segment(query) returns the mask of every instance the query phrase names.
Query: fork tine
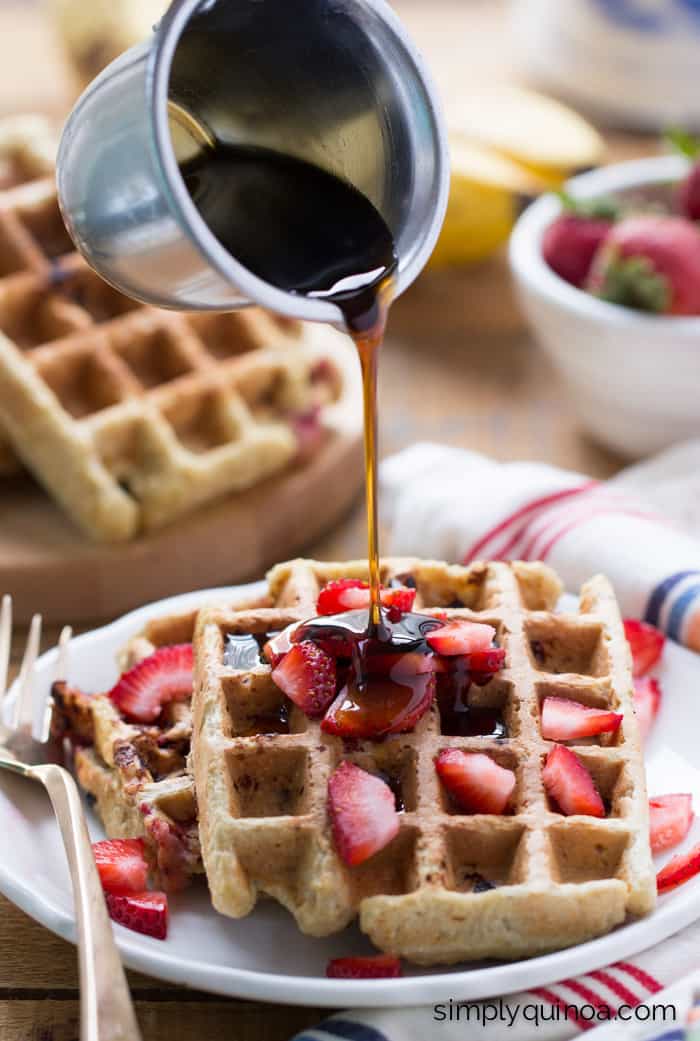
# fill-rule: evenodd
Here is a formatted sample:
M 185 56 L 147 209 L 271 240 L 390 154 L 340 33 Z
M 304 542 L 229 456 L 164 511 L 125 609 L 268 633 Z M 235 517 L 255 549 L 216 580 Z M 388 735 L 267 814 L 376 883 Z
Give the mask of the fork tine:
M 67 677 L 68 654 L 69 646 L 72 636 L 72 630 L 70 626 L 65 626 L 60 633 L 57 649 L 57 658 L 53 676 L 54 681 L 62 680 Z M 54 705 L 50 687 L 46 686 L 43 703 L 40 707 L 39 716 L 41 722 L 39 738 L 44 743 L 48 741 L 51 734 L 51 725 Z
M 12 621 L 12 599 L 10 595 L 5 595 L 2 600 L 2 604 L 0 608 L 0 705 L 6 692 L 10 657 Z
M 65 626 L 60 633 L 58 644 L 58 656 L 55 671 L 55 680 L 62 680 L 67 679 L 68 652 L 73 633 L 71 626 Z
M 19 674 L 17 699 L 14 706 L 14 729 L 18 729 L 25 721 L 31 725 L 33 721 L 32 696 L 34 673 L 34 665 L 39 653 L 42 621 L 41 615 L 35 614 L 32 619 L 26 647 Z

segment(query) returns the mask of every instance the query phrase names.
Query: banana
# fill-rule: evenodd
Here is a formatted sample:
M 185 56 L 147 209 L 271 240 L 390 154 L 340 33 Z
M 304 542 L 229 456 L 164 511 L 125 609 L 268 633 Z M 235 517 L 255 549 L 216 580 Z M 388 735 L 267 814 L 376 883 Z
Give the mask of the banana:
M 450 122 L 453 129 L 474 141 L 495 149 L 516 161 L 538 170 L 570 173 L 596 165 L 601 161 L 605 148 L 601 136 L 585 119 L 558 101 L 531 90 L 511 85 L 500 85 L 470 92 L 452 108 Z

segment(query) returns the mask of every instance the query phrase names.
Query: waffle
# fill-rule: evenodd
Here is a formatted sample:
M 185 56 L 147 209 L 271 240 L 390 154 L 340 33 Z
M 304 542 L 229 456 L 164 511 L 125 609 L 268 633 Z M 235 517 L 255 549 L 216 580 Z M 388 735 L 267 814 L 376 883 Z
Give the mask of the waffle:
M 391 736 L 379 742 L 345 741 L 325 734 L 278 691 L 265 664 L 237 672 L 224 661 L 228 634 L 265 634 L 314 615 L 317 592 L 329 579 L 368 576 L 365 563 L 323 564 L 301 560 L 275 567 L 268 576 L 272 607 L 239 611 L 211 607 L 200 613 L 195 634 L 194 740 L 191 759 L 199 811 L 202 856 L 215 908 L 237 919 L 252 911 L 260 894 L 272 896 L 292 912 L 302 932 L 321 937 L 340 930 L 358 914 L 360 927 L 380 949 L 427 965 L 493 957 L 520 958 L 576 944 L 608 932 L 628 915 L 645 915 L 655 904 L 655 884 L 648 839 L 647 799 L 638 732 L 633 708 L 630 660 L 616 601 L 607 580 L 599 575 L 582 588 L 579 613 L 555 613 L 561 586 L 553 572 L 541 564 L 475 564 L 467 568 L 413 560 L 386 560 L 381 567 L 384 584 L 395 578 L 417 586 L 416 610 L 488 622 L 496 627 L 499 642 L 506 650 L 506 668 L 483 687 L 471 686 L 469 704 L 501 710 L 509 737 L 458 737 L 437 702 L 411 733 Z M 540 771 L 551 743 L 542 739 L 539 722 L 540 700 L 551 694 L 622 710 L 625 718 L 619 732 L 575 746 L 606 802 L 608 817 L 563 816 L 546 797 Z M 403 804 L 399 833 L 387 847 L 359 867 L 349 868 L 336 855 L 327 816 L 327 781 L 339 762 L 346 759 L 389 777 Z M 514 812 L 501 816 L 460 814 L 441 786 L 433 763 L 436 753 L 450 747 L 483 751 L 517 772 Z
M 0 207 L 4 213 L 0 217 L 0 279 L 41 263 L 43 250 L 37 247 L 30 229 L 21 222 L 22 200 L 25 193 L 15 189 L 53 174 L 58 143 L 57 137 L 47 120 L 38 114 L 0 118 Z M 10 444 L 3 435 L 0 423 L 0 476 L 16 472 L 19 468 L 19 462 Z M 16 217 L 12 211 L 19 202 L 20 210 Z
M 4 192 L 35 179 L 47 176 L 53 173 L 58 145 L 58 139 L 48 120 L 44 116 L 30 114 L 4 117 L 0 121 L 0 191 Z
M 213 498 L 244 490 L 280 472 L 300 456 L 300 447 L 313 451 L 321 444 L 331 407 L 356 376 L 342 334 L 250 309 L 232 314 L 182 314 L 162 311 L 130 300 L 105 283 L 77 256 L 61 219 L 53 179 L 30 179 L 41 167 L 35 125 L 35 151 L 17 149 L 17 130 L 0 122 L 0 174 L 6 156 L 9 187 L 0 190 L 0 475 L 17 471 L 19 458 L 87 535 L 98 541 L 123 541 L 161 527 Z
M 191 715 L 189 703 L 170 704 L 156 726 L 133 725 L 126 723 L 105 695 L 89 695 L 60 681 L 53 688 L 55 735 L 70 738 L 73 745 L 75 767 L 80 785 L 96 802 L 96 808 L 109 838 L 144 837 L 155 880 L 161 887 L 171 891 L 184 888 L 196 874 L 203 870 L 200 855 L 193 784 L 185 768 L 191 737 Z M 155 618 L 123 648 L 118 657 L 120 671 L 126 671 L 161 647 L 192 641 L 197 611 Z

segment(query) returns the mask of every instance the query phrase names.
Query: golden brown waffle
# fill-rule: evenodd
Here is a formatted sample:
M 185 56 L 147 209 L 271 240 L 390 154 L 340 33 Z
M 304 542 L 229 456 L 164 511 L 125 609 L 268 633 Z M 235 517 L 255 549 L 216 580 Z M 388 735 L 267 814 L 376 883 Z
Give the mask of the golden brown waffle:
M 49 134 L 45 122 L 28 117 L 22 122 L 0 120 L 0 475 L 15 472 L 19 458 L 82 529 L 97 541 L 120 541 L 164 525 L 201 504 L 228 493 L 243 491 L 282 471 L 313 441 L 314 422 L 320 426 L 319 447 L 332 406 L 354 380 L 354 363 L 340 333 L 251 310 L 226 315 L 173 313 L 138 304 L 115 290 L 93 273 L 76 253 L 61 218 L 53 178 L 35 179 L 51 169 L 52 154 L 40 131 Z
M 57 735 L 68 737 L 73 742 L 76 773 L 81 786 L 96 802 L 96 808 L 109 838 L 144 837 L 155 879 L 162 887 L 171 891 L 185 887 L 193 875 L 203 871 L 200 855 L 193 784 L 185 768 L 191 737 L 191 714 L 189 701 L 169 705 L 157 725 L 137 725 L 126 723 L 105 695 L 88 695 L 64 682 L 54 684 L 54 730 Z M 118 657 L 119 670 L 126 671 L 161 647 L 192 641 L 197 611 L 155 618 L 123 648 Z M 246 604 L 256 606 L 264 601 L 250 600 Z
M 199 614 L 195 638 L 196 664 L 192 761 L 199 812 L 202 855 L 215 908 L 236 918 L 250 913 L 261 893 L 271 895 L 291 911 L 302 931 L 322 937 L 343 928 L 358 913 L 360 926 L 379 948 L 424 965 L 494 957 L 516 958 L 565 947 L 608 932 L 628 915 L 642 915 L 654 907 L 655 887 L 648 837 L 647 796 L 632 695 L 630 660 L 616 601 L 606 578 L 594 577 L 582 590 L 579 613 L 555 613 L 561 584 L 544 565 L 492 563 L 463 567 L 413 560 L 385 560 L 381 580 L 397 578 L 417 587 L 416 608 L 494 624 L 507 666 L 484 687 L 471 687 L 470 704 L 501 709 L 509 737 L 456 737 L 437 703 L 411 733 L 391 736 L 380 742 L 347 741 L 327 735 L 279 692 L 265 663 L 243 673 L 226 665 L 226 635 L 248 633 L 261 637 L 298 619 L 313 617 L 318 590 L 331 578 L 367 578 L 366 563 L 326 564 L 299 560 L 274 568 L 268 577 L 273 607 L 240 611 L 209 608 Z M 606 801 L 607 817 L 563 816 L 547 798 L 540 773 L 550 744 L 540 736 L 540 704 L 550 693 L 625 713 L 620 731 L 575 748 Z M 389 777 L 404 806 L 399 833 L 390 845 L 359 867 L 349 869 L 336 854 L 327 815 L 327 781 L 334 769 L 344 759 Z M 482 751 L 517 773 L 514 812 L 501 816 L 460 814 L 441 786 L 433 759 L 443 747 Z
M 81 787 L 96 801 L 96 808 L 109 838 L 144 837 L 150 862 L 156 882 L 167 890 L 177 890 L 187 885 L 192 875 L 202 871 L 193 786 L 185 768 L 191 737 L 191 713 L 189 702 L 171 703 L 157 725 L 136 725 L 125 722 L 106 695 L 88 695 L 62 682 L 54 684 L 54 731 L 73 741 L 75 769 Z M 191 641 L 195 614 L 156 619 L 128 644 L 119 657 L 120 668 L 126 670 L 164 645 Z
M 35 240 L 37 229 L 31 219 L 28 224 L 22 221 L 28 199 L 34 194 L 36 182 L 53 174 L 58 143 L 57 135 L 47 120 L 39 115 L 21 115 L 0 118 L 0 279 L 43 263 L 44 247 Z M 0 422 L 0 476 L 19 470 L 18 460 L 10 444 L 3 435 Z M 63 224 L 58 214 L 61 229 Z
M 0 119 L 0 191 L 4 192 L 53 173 L 58 145 L 58 136 L 47 119 L 40 115 L 31 114 L 27 115 L 6 116 Z

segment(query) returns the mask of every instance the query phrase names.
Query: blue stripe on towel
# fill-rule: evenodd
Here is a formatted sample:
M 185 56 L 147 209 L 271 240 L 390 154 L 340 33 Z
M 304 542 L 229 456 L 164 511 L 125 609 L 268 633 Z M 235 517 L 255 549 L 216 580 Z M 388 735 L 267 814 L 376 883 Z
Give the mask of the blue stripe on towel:
M 675 1029 L 673 1030 L 649 1039 L 649 1041 L 685 1041 L 685 1031 L 682 1029 Z
M 320 1024 L 318 1029 L 324 1032 L 333 1038 L 341 1038 L 347 1041 L 388 1041 L 386 1035 L 375 1028 L 358 1022 L 339 1019 L 329 1019 Z M 303 1041 L 303 1038 L 297 1040 Z
M 680 594 L 677 600 L 673 603 L 666 628 L 667 633 L 670 638 L 681 643 L 682 630 L 689 607 L 697 600 L 700 595 L 700 584 L 693 584 Z
M 697 570 L 688 570 L 677 573 L 666 578 L 654 589 L 649 598 L 644 615 L 644 620 L 650 624 L 658 627 L 661 613 L 664 604 L 669 594 L 679 583 L 692 576 L 700 574 Z

